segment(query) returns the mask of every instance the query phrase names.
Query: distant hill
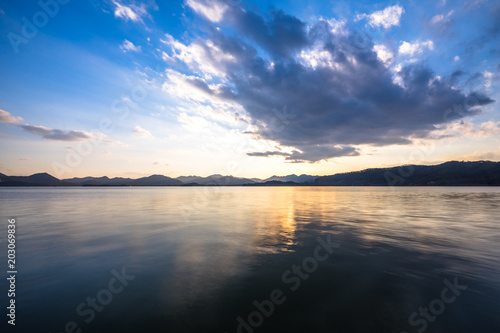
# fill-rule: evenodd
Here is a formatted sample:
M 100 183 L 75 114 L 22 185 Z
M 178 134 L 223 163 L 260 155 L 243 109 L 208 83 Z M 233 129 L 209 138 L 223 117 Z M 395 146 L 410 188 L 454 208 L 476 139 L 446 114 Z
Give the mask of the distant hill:
M 307 175 L 303 174 L 299 176 L 292 174 L 293 175 L 283 176 L 273 176 L 264 180 L 264 182 L 275 181 L 285 182 L 304 183 L 312 183 L 320 176 L 315 176 Z
M 179 176 L 181 177 L 177 177 L 176 179 L 186 184 L 190 183 L 194 183 L 196 179 L 202 178 L 198 176 Z
M 153 175 L 151 176 L 137 179 L 123 178 L 118 177 L 114 178 L 102 177 L 90 177 L 78 178 L 66 179 L 65 181 L 76 185 L 87 186 L 176 186 L 183 185 L 184 183 L 175 179 L 161 175 Z
M 3 174 L 0 174 L 0 186 L 67 186 L 72 185 L 56 178 L 47 173 L 38 173 L 30 176 L 7 176 Z
M 74 184 L 84 186 L 130 186 L 134 179 L 117 177 L 113 178 L 109 178 L 106 176 L 102 177 L 89 177 L 79 178 L 65 179 L 64 181 Z
M 86 177 L 83 179 L 87 179 L 83 182 L 79 184 L 81 185 L 86 186 L 99 186 L 110 185 L 111 179 L 106 176 L 102 177 Z
M 76 185 L 80 185 L 87 181 L 90 181 L 97 178 L 95 177 L 87 177 L 79 178 L 75 177 L 75 178 L 66 179 L 62 180 L 68 183 Z
M 298 183 L 290 181 L 285 182 L 276 180 L 272 180 L 268 181 L 250 184 L 244 184 L 244 186 L 292 186 L 312 186 L 315 184 L 309 183 Z
M 207 186 L 207 185 L 218 186 L 233 186 L 237 185 L 252 184 L 257 182 L 253 179 L 243 178 L 239 178 L 231 176 L 224 176 L 217 174 L 206 177 L 190 176 L 186 176 L 178 177 L 177 180 L 181 181 L 186 184 L 195 184 Z
M 151 176 L 142 178 L 134 180 L 129 184 L 132 186 L 176 186 L 183 185 L 184 183 L 176 179 L 175 179 L 161 175 L 153 175 Z
M 433 166 L 411 165 L 390 168 L 370 169 L 357 172 L 353 172 L 320 177 L 315 180 L 314 185 L 343 186 L 385 186 L 389 185 L 398 186 L 426 186 L 433 185 L 446 186 L 469 185 L 500 185 L 500 162 L 478 161 L 480 162 L 462 162 L 453 161 Z
M 474 186 L 493 185 L 500 186 L 500 162 L 481 161 L 475 162 L 462 162 L 453 161 L 433 166 L 410 165 L 388 168 L 367 169 L 362 171 L 345 173 L 328 176 L 291 175 L 287 176 L 274 176 L 264 180 L 225 176 L 217 174 L 206 177 L 190 176 L 184 176 L 173 178 L 161 175 L 154 175 L 137 179 L 124 178 L 92 177 L 75 178 L 60 180 L 46 173 L 40 173 L 29 176 L 10 176 L 0 173 L 0 186 L 243 186 L 378 186 Z

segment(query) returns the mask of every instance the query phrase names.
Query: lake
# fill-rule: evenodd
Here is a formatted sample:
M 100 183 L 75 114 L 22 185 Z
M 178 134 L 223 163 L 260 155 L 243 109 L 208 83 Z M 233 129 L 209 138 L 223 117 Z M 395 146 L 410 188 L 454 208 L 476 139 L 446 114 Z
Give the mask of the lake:
M 471 187 L 176 187 L 41 188 L 0 188 L 2 261 L 6 272 L 6 240 L 8 218 L 15 218 L 17 243 L 16 310 L 16 328 L 9 327 L 9 332 L 303 332 L 500 332 L 500 188 Z M 6 314 L 8 284 L 2 282 L 2 307 Z

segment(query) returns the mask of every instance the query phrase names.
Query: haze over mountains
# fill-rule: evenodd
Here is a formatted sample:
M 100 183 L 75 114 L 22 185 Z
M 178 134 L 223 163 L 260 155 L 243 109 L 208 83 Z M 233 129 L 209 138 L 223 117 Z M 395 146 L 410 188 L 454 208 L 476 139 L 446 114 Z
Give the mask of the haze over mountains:
M 303 175 L 297 176 L 298 175 L 278 176 L 273 176 L 265 180 L 265 182 L 272 181 L 288 182 L 303 183 L 313 183 L 318 176 L 314 176 L 302 174 Z
M 430 186 L 489 185 L 500 185 L 500 162 L 483 161 L 473 162 L 462 162 L 452 161 L 433 166 L 410 165 L 388 168 L 367 169 L 361 171 L 338 174 L 327 176 L 296 175 L 282 176 L 273 176 L 263 180 L 252 178 L 240 178 L 232 176 L 212 175 L 207 177 L 191 176 L 182 176 L 175 178 L 159 175 L 153 175 L 137 179 L 125 178 L 94 177 L 74 178 L 60 180 L 46 173 L 40 173 L 29 176 L 10 176 L 0 173 L 0 186 L 243 186 L 371 186 Z

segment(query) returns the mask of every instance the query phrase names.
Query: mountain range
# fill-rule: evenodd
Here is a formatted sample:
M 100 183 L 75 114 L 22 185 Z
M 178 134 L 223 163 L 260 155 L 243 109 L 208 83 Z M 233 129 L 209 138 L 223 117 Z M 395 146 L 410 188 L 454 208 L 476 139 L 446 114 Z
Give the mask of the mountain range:
M 314 185 L 339 186 L 383 186 L 387 185 L 398 186 L 423 186 L 434 185 L 438 186 L 483 185 L 500 185 L 500 162 L 483 161 L 471 162 L 465 162 L 452 161 L 441 164 L 432 166 L 418 165 L 408 165 L 390 168 L 367 169 L 362 171 L 345 173 L 315 178 Z
M 453 161 L 433 166 L 419 165 L 407 165 L 389 168 L 366 169 L 361 171 L 336 174 L 328 176 L 295 175 L 281 176 L 273 176 L 264 180 L 252 178 L 240 178 L 232 176 L 225 176 L 217 174 L 206 177 L 192 176 L 184 176 L 173 178 L 161 175 L 156 175 L 135 179 L 128 178 L 90 177 L 64 179 L 60 180 L 47 173 L 39 173 L 28 176 L 10 176 L 0 173 L 0 186 L 243 186 L 378 186 L 432 186 L 485 185 L 500 185 L 500 162 L 483 161 L 471 162 L 464 162 Z

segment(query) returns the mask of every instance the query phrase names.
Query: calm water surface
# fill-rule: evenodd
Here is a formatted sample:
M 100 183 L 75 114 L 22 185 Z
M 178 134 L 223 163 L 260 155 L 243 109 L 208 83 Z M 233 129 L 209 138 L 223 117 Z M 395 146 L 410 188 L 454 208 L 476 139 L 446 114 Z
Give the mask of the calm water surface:
M 15 332 L 64 332 L 69 321 L 69 331 L 94 332 L 382 332 L 500 332 L 500 188 L 362 187 L 290 187 L 270 188 L 220 187 L 149 187 L 145 188 L 0 188 L 2 262 L 6 259 L 6 227 L 8 217 L 17 220 L 17 315 Z M 3 278 L 0 304 L 5 310 L 7 286 Z M 320 242 L 338 244 L 329 254 Z M 278 304 L 269 305 L 272 291 Z M 448 285 L 459 284 L 452 291 Z M 124 273 L 128 278 L 115 279 Z

